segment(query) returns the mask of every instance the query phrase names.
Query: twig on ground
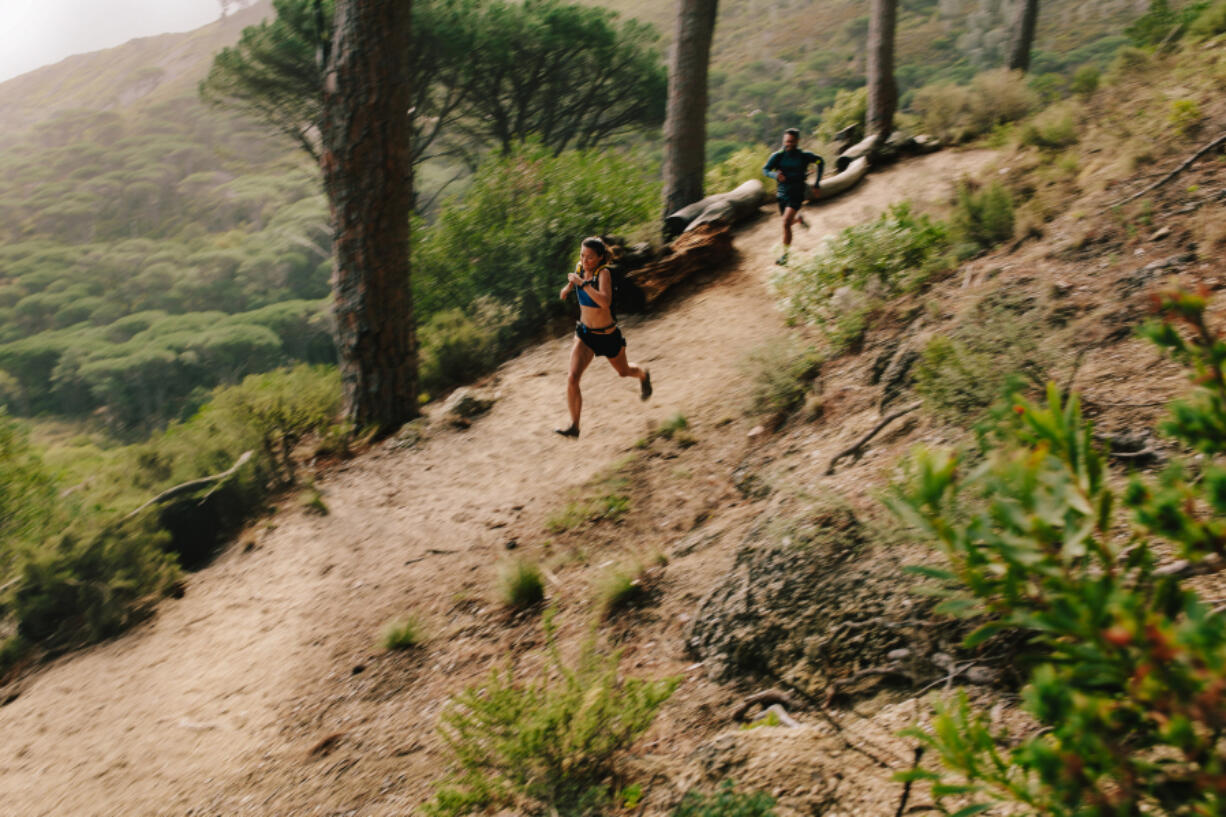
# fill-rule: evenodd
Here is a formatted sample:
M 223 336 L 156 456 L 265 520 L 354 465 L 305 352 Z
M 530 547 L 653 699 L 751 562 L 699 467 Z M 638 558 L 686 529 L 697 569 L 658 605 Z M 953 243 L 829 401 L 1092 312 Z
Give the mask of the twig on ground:
M 1154 575 L 1182 579 L 1197 576 L 1214 574 L 1226 570 L 1226 560 L 1216 554 L 1211 554 L 1199 562 L 1192 562 L 1185 560 L 1180 560 L 1160 566 L 1154 570 Z
M 743 721 L 750 709 L 756 705 L 768 706 L 772 704 L 779 704 L 793 710 L 800 708 L 800 704 L 794 698 L 783 691 L 773 688 L 747 696 L 732 716 L 733 721 Z
M 1185 170 L 1202 156 L 1217 147 L 1226 143 L 1226 132 L 1203 147 L 1175 169 L 1154 183 L 1123 199 L 1107 206 L 1104 210 L 1114 208 L 1130 202 L 1166 183 Z
M 909 778 L 904 785 L 903 792 L 899 806 L 894 817 L 900 817 L 904 814 L 911 790 L 913 781 Z M 916 746 L 914 750 L 914 757 L 911 769 L 912 773 L 917 769 L 925 751 L 923 746 Z
M 1067 402 L 1069 396 L 1072 392 L 1072 388 L 1085 355 L 1089 350 L 1089 346 L 1082 346 L 1077 352 L 1072 368 L 1062 390 L 1063 401 Z
M 858 458 L 864 446 L 883 429 L 894 420 L 919 408 L 923 403 L 916 402 L 886 416 L 869 432 L 850 447 L 833 457 L 826 470 L 826 476 L 834 473 L 837 463 L 845 457 L 854 455 Z
M 899 764 L 887 762 L 877 755 L 861 746 L 857 745 L 847 738 L 845 729 L 827 710 L 822 702 L 817 700 L 812 694 L 781 678 L 776 674 L 767 669 L 767 673 L 773 676 L 777 682 L 788 687 L 810 703 L 817 712 L 836 732 L 846 748 L 863 755 L 876 763 L 883 768 L 892 769 Z M 877 751 L 887 755 L 891 753 L 874 746 Z

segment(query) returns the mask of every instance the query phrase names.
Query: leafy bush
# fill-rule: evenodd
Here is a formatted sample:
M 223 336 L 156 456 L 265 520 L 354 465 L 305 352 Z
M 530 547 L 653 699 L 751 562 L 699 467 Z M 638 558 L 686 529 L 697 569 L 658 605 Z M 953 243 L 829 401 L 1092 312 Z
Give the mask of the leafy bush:
M 1089 96 L 1097 90 L 1100 82 L 1100 72 L 1098 68 L 1087 64 L 1077 69 L 1070 84 L 1070 92 L 1082 96 Z
M 601 619 L 607 619 L 617 612 L 636 603 L 644 597 L 646 590 L 644 569 L 640 564 L 611 568 L 596 582 L 596 608 Z
M 1226 32 L 1226 0 L 1219 0 L 1203 10 L 1190 26 L 1189 32 L 1192 37 L 1198 39 L 1207 39 Z
M 1073 109 L 1068 104 L 1059 104 L 1048 108 L 1037 115 L 1021 129 L 1021 144 L 1043 148 L 1058 149 L 1075 144 L 1080 141 Z
M 948 334 L 934 336 L 925 346 L 914 367 L 916 392 L 923 397 L 925 410 L 939 417 L 964 424 L 977 419 L 1004 392 L 1012 394 L 1021 388 L 1024 379 L 1042 381 L 1042 374 L 1050 365 L 1052 355 L 1044 341 L 1042 328 L 1031 302 L 1003 291 L 988 295 L 972 307 Z
M 729 192 L 748 180 L 763 179 L 762 167 L 771 150 L 765 146 L 747 146 L 737 150 L 721 162 L 710 166 L 705 170 L 704 189 L 708 195 Z
M 409 616 L 391 622 L 385 627 L 381 641 L 383 648 L 387 650 L 404 650 L 413 648 L 421 645 L 425 639 L 424 627 L 420 619 L 415 616 Z
M 573 151 L 554 156 L 539 147 L 528 146 L 482 164 L 461 203 L 453 199 L 430 230 L 416 229 L 413 256 L 414 303 L 421 319 L 447 309 L 467 309 L 477 297 L 485 296 L 510 309 L 515 318 L 514 328 L 522 336 L 537 334 L 544 319 L 566 313 L 557 295 L 577 257 L 580 241 L 587 236 L 624 230 L 656 217 L 659 204 L 658 174 L 653 166 L 615 150 Z
M 968 87 L 939 82 L 916 90 L 913 105 L 927 131 L 948 142 L 961 142 L 992 131 L 996 126 L 1021 119 L 1033 110 L 1038 102 L 1038 96 L 1026 83 L 1024 76 L 1019 72 L 998 69 L 977 74 Z
M 562 815 L 586 813 L 613 799 L 607 784 L 617 755 L 628 748 L 650 726 L 658 710 L 678 686 L 679 678 L 651 681 L 618 678 L 619 654 L 601 655 L 593 639 L 585 643 L 574 667 L 564 664 L 557 645 L 552 622 L 548 617 L 545 624 L 549 666 L 544 677 L 529 681 L 516 680 L 511 670 L 494 671 L 486 682 L 468 687 L 453 699 L 442 714 L 440 730 L 454 756 L 458 774 L 441 787 L 425 812 L 436 817 L 450 817 L 514 803 L 519 798 L 528 798 Z
M 448 309 L 434 314 L 427 323 L 418 330 L 420 364 L 419 377 L 422 390 L 431 394 L 436 394 L 451 387 L 471 382 L 496 367 L 508 351 L 509 345 L 503 338 L 512 319 L 510 307 L 500 307 L 490 299 L 480 297 L 469 312 L 458 309 Z
M 706 795 L 694 790 L 688 791 L 672 813 L 672 817 L 774 817 L 775 799 L 764 792 L 740 793 L 735 790 L 735 784 L 730 780 L 725 780 L 716 792 Z
M 930 730 L 910 730 L 966 781 L 963 786 L 927 770 L 910 776 L 932 780 L 937 799 L 953 794 L 1021 804 L 1036 813 L 1061 815 L 1220 814 L 1226 794 L 1226 753 L 1220 740 L 1226 672 L 1226 616 L 1185 585 L 1184 577 L 1196 571 L 1159 563 L 1167 552 L 1194 565 L 1226 551 L 1226 471 L 1218 459 L 1226 450 L 1226 344 L 1204 323 L 1205 299 L 1172 291 L 1159 299 L 1168 317 L 1189 329 L 1185 336 L 1170 322 L 1149 325 L 1145 334 L 1194 370 L 1195 392 L 1175 404 L 1164 431 L 1207 458 L 1192 465 L 1175 464 L 1157 481 L 1134 475 L 1122 498 L 1134 518 L 1135 535 L 1120 537 L 1114 509 L 1119 498 L 1108 482 L 1104 460 L 1094 445 L 1092 428 L 1082 418 L 1078 399 L 1049 386 L 1046 406 L 1019 400 L 984 446 L 985 463 L 968 471 L 948 452 L 918 450 L 909 482 L 894 496 L 893 509 L 939 544 L 950 568 L 922 572 L 959 588 L 944 607 L 987 617 L 967 639 L 968 648 L 1003 630 L 1021 631 L 1042 655 L 1023 693 L 1024 706 L 1042 728 L 1006 749 L 965 699 L 938 708 Z M 980 813 L 988 804 L 979 802 L 960 813 Z
M 826 141 L 833 141 L 835 134 L 848 127 L 855 127 L 853 140 L 858 141 L 864 134 L 867 105 L 867 89 L 863 87 L 854 90 L 840 89 L 837 93 L 833 104 L 822 111 L 819 135 Z
M 1127 27 L 1124 32 L 1134 44 L 1141 47 L 1154 46 L 1178 35 L 1180 31 L 1195 21 L 1208 6 L 1207 0 L 1187 3 L 1178 9 L 1172 9 L 1168 0 L 1150 0 L 1148 11 Z
M 81 645 L 114 635 L 147 613 L 153 603 L 163 595 L 178 575 L 173 558 L 162 550 L 166 536 L 144 527 L 109 527 L 83 537 L 73 533 L 63 534 L 52 546 L 29 550 L 23 557 L 18 582 L 12 596 L 11 609 L 17 621 L 19 636 L 27 643 L 54 650 Z
M 1201 108 L 1195 100 L 1188 99 L 1172 100 L 1168 117 L 1170 123 L 1181 136 L 1187 136 L 1199 125 L 1202 119 Z
M 526 609 L 539 603 L 544 599 L 545 593 L 544 581 L 541 568 L 535 563 L 522 558 L 506 564 L 500 572 L 500 583 L 501 595 L 506 605 L 516 609 Z
M 815 349 L 800 342 L 797 338 L 790 336 L 785 339 L 771 342 L 750 351 L 745 358 L 744 367 L 753 378 L 750 407 L 752 412 L 784 416 L 789 415 L 801 406 L 820 371 L 823 360 Z
M 986 187 L 977 190 L 969 181 L 959 182 L 957 193 L 957 204 L 952 219 L 953 234 L 962 245 L 970 245 L 969 255 L 987 250 L 1013 236 L 1014 218 L 1012 197 L 1000 182 L 994 182 Z
M 775 274 L 772 283 L 792 318 L 822 326 L 829 334 L 837 327 L 841 318 L 858 307 L 835 295 L 861 293 L 869 299 L 889 297 L 918 287 L 932 274 L 947 267 L 946 251 L 949 243 L 946 227 L 924 215 L 914 214 L 907 202 L 894 205 L 875 221 L 849 228 L 829 239 L 810 259 L 799 261 Z
M 1125 46 L 1118 50 L 1109 67 L 1107 73 L 1109 81 L 1116 82 L 1145 72 L 1152 65 L 1152 58 L 1149 52 L 1142 49 L 1129 46 Z

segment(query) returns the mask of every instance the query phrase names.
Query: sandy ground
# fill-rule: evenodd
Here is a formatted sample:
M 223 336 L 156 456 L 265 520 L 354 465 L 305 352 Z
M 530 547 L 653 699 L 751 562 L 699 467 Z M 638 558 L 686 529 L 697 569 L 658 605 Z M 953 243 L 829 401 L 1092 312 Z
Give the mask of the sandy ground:
M 621 380 L 599 359 L 586 373 L 583 437 L 572 442 L 550 432 L 566 420 L 564 382 L 570 337 L 544 344 L 503 365 L 492 381 L 502 398 L 467 431 L 441 430 L 416 447 L 385 445 L 318 477 L 328 516 L 309 516 L 292 504 L 256 526 L 208 568 L 189 577 L 185 598 L 163 602 L 152 621 L 121 638 L 58 660 L 23 682 L 16 698 L 0 709 L 0 815 L 307 814 L 404 814 L 424 800 L 424 780 L 440 770 L 431 724 L 450 690 L 487 672 L 508 647 L 519 650 L 536 642 L 535 627 L 512 629 L 518 641 L 480 636 L 495 616 L 487 591 L 510 536 L 556 510 L 566 492 L 630 449 L 649 427 L 677 413 L 713 422 L 736 411 L 730 406 L 746 388 L 741 353 L 786 331 L 767 286 L 780 232 L 772 208 L 736 235 L 738 262 L 675 300 L 669 311 L 624 322 L 631 359 L 652 369 L 655 397 L 640 404 L 635 380 Z M 810 230 L 796 229 L 795 249 L 812 249 L 823 235 L 874 217 L 892 201 L 947 201 L 951 181 L 989 162 L 990 152 L 948 152 L 912 160 L 869 178 L 851 193 L 808 210 Z M 420 659 L 376 655 L 379 626 L 409 607 L 426 614 L 449 645 Z M 685 671 L 683 655 L 647 644 L 639 664 L 652 670 Z M 363 750 L 351 761 L 331 746 L 346 743 Z M 694 687 L 694 696 L 718 700 L 722 692 Z

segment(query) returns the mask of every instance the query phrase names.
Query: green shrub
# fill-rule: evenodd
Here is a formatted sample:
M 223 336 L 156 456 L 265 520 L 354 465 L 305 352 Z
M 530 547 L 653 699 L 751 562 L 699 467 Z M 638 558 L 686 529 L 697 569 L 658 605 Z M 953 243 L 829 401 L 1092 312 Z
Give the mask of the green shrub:
M 165 535 L 143 526 L 110 527 L 89 535 L 63 534 L 50 546 L 29 550 L 23 557 L 16 589 L 12 592 L 11 609 L 18 623 L 18 633 L 26 642 L 54 650 L 77 646 L 112 636 L 147 613 L 178 576 L 172 557 L 164 552 Z
M 545 621 L 549 666 L 542 678 L 526 681 L 516 679 L 511 670 L 494 671 L 485 682 L 468 687 L 454 698 L 442 713 L 440 730 L 452 753 L 458 773 L 440 787 L 435 798 L 424 810 L 435 817 L 451 817 L 511 804 L 528 797 L 543 809 L 566 815 L 605 810 L 613 801 L 608 784 L 617 755 L 630 747 L 652 722 L 658 710 L 678 686 L 680 678 L 652 681 L 618 678 L 619 654 L 601 655 L 593 639 L 585 643 L 574 667 L 566 665 L 560 656 L 551 619 Z
M 961 142 L 990 132 L 999 125 L 1022 119 L 1038 105 L 1038 94 L 1026 84 L 1024 76 L 1019 72 L 998 69 L 977 74 L 968 87 L 942 83 L 925 86 L 917 90 L 912 105 L 920 117 L 926 131 L 948 142 Z
M 917 451 L 907 483 L 896 493 L 891 507 L 939 545 L 949 567 L 921 571 L 952 588 L 942 609 L 981 617 L 985 622 L 965 640 L 968 648 L 1005 629 L 1026 635 L 1036 659 L 1021 698 L 1039 728 L 1012 742 L 990 730 L 987 717 L 972 710 L 965 696 L 938 708 L 930 729 L 908 732 L 932 748 L 962 780 L 923 770 L 903 776 L 931 780 L 938 801 L 951 794 L 980 800 L 959 813 L 980 813 L 994 801 L 1022 804 L 1028 813 L 1064 815 L 1213 814 L 1222 812 L 1226 751 L 1220 739 L 1226 672 L 1226 615 L 1187 586 L 1184 571 L 1160 569 L 1161 559 L 1181 558 L 1193 565 L 1226 549 L 1226 470 L 1219 459 L 1226 451 L 1226 344 L 1204 323 L 1205 299 L 1172 291 L 1159 297 L 1169 322 L 1150 325 L 1144 333 L 1191 369 L 1196 387 L 1191 396 L 1175 403 L 1164 431 L 1205 459 L 1174 465 L 1156 480 L 1134 475 L 1121 498 L 1112 486 L 1077 398 L 1049 387 L 1046 406 L 1018 400 L 983 444 L 983 463 L 965 466 L 949 452 Z M 1120 498 L 1131 513 L 1136 535 L 1123 537 L 1115 509 Z
M 965 180 L 958 184 L 957 203 L 952 219 L 953 234 L 961 244 L 969 244 L 976 253 L 987 250 L 1002 242 L 1012 238 L 1014 225 L 1013 199 L 1003 185 L 996 181 L 984 188 L 978 189 Z
M 735 789 L 735 784 L 730 780 L 725 780 L 714 794 L 705 795 L 695 790 L 688 791 L 672 813 L 672 817 L 774 817 L 775 799 L 764 792 L 738 793 Z
M 447 309 L 467 309 L 480 296 L 488 297 L 515 317 L 511 328 L 518 339 L 537 335 L 544 320 L 565 314 L 566 307 L 557 296 L 577 258 L 581 239 L 589 235 L 619 232 L 658 217 L 660 191 L 657 168 L 619 150 L 568 151 L 557 156 L 538 146 L 528 146 L 484 161 L 461 200 L 454 199 L 445 206 L 437 222 L 427 229 L 415 226 L 413 252 L 414 303 L 420 321 Z
M 840 89 L 837 93 L 833 104 L 822 111 L 819 137 L 828 142 L 833 141 L 835 134 L 844 129 L 853 125 L 856 129 L 852 138 L 857 141 L 864 135 L 867 106 L 867 89 L 862 87 L 854 90 Z
M 949 238 L 945 226 L 923 215 L 913 213 L 908 202 L 894 205 L 875 221 L 846 229 L 826 242 L 811 258 L 797 261 L 775 273 L 772 283 L 791 318 L 818 325 L 830 333 L 841 318 L 876 299 L 890 297 L 919 287 L 933 274 L 948 267 Z
M 543 601 L 545 594 L 544 580 L 541 568 L 535 563 L 522 558 L 509 563 L 502 568 L 499 579 L 501 595 L 505 604 L 509 607 L 517 609 L 529 608 Z
M 584 486 L 581 497 L 568 503 L 562 510 L 547 519 L 546 526 L 550 532 L 559 533 L 576 528 L 589 522 L 608 521 L 616 522 L 630 511 L 631 499 L 627 491 L 630 483 L 626 471 L 633 459 L 628 458 L 615 464 L 603 473 L 595 477 Z
M 1108 80 L 1114 82 L 1134 77 L 1147 71 L 1152 63 L 1152 55 L 1147 51 L 1126 45 L 1118 50 L 1107 70 Z
M 512 320 L 509 307 L 498 308 L 489 298 L 479 298 L 470 314 L 460 309 L 448 309 L 434 314 L 426 325 L 420 327 L 418 338 L 420 359 L 419 378 L 422 391 L 436 394 L 452 387 L 468 383 L 489 372 L 501 362 L 508 347 L 503 338 Z
M 806 345 L 792 335 L 784 339 L 775 340 L 750 351 L 744 359 L 743 367 L 753 378 L 749 409 L 754 413 L 787 416 L 800 408 L 820 371 L 823 360 L 814 348 Z
M 380 643 L 385 650 L 405 650 L 420 646 L 425 640 L 424 626 L 419 618 L 415 616 L 409 616 L 388 623 L 384 629 Z
M 1052 354 L 1045 343 L 1033 306 L 1024 300 L 997 293 L 986 297 L 976 304 L 947 335 L 936 335 L 926 344 L 914 366 L 915 390 L 924 400 L 925 410 L 943 419 L 965 426 L 975 421 L 1003 393 L 1017 392 L 1026 380 L 1038 378 L 1050 366 Z
M 1208 39 L 1226 32 L 1226 0 L 1218 0 L 1215 3 L 1205 8 L 1192 23 L 1189 30 L 1190 35 L 1196 39 Z
M 729 192 L 748 180 L 763 179 L 762 167 L 771 150 L 765 146 L 747 146 L 737 150 L 721 162 L 711 166 L 705 171 L 704 188 L 708 195 Z
M 1073 109 L 1068 104 L 1059 104 L 1048 108 L 1037 115 L 1021 129 L 1021 143 L 1041 148 L 1056 149 L 1075 144 L 1080 140 Z
M 611 568 L 596 582 L 596 608 L 600 619 L 608 619 L 619 611 L 632 605 L 643 599 L 647 592 L 643 567 L 638 565 Z
M 1100 71 L 1096 66 L 1086 65 L 1077 69 L 1070 84 L 1070 92 L 1082 96 L 1090 96 L 1097 90 L 1100 83 Z
M 684 415 L 678 412 L 661 424 L 657 431 L 658 436 L 668 439 L 672 439 L 677 433 L 688 428 L 688 420 Z
M 1203 116 L 1200 106 L 1195 100 L 1185 99 L 1172 101 L 1168 117 L 1170 123 L 1181 136 L 1188 136 L 1200 123 Z

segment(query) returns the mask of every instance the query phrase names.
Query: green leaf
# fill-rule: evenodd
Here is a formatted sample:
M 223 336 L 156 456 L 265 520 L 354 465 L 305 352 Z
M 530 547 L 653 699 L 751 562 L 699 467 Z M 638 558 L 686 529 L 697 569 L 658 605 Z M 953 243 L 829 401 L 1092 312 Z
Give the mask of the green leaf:
M 991 804 L 975 804 L 966 807 L 954 813 L 951 817 L 973 817 L 973 815 L 979 814 L 984 812 L 991 808 Z

